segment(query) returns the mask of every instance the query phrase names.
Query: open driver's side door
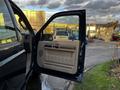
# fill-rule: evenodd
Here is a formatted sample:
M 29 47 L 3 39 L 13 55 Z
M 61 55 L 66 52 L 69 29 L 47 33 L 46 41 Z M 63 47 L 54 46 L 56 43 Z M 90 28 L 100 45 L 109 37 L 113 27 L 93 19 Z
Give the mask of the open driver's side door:
M 81 81 L 83 74 L 84 69 L 85 51 L 85 46 L 86 38 L 85 40 L 86 34 L 86 17 L 85 10 L 76 10 L 72 11 L 67 11 L 54 14 L 43 26 L 40 30 L 36 35 L 33 41 L 32 60 L 32 62 L 35 64 L 33 65 L 35 68 L 37 73 L 42 73 L 46 74 L 63 78 L 70 80 L 77 81 Z M 52 31 L 52 33 L 51 35 L 47 35 L 51 33 L 49 32 Z

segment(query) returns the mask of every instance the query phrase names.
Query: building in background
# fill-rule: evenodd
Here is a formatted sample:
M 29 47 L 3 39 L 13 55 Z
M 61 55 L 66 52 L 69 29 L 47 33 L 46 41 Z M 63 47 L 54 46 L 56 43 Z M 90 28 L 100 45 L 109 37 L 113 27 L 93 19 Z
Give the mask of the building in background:
M 109 42 L 112 38 L 112 35 L 115 29 L 118 25 L 118 21 L 114 21 L 109 23 L 104 24 L 100 24 L 92 23 L 87 24 L 86 29 L 86 33 L 87 37 L 91 39 L 92 37 L 92 39 L 94 38 L 101 39 L 107 42 L 108 40 Z M 31 25 L 34 31 L 35 29 L 36 33 L 43 25 L 46 21 L 46 15 L 45 11 L 41 11 L 29 10 L 25 10 L 23 11 Z M 76 31 L 76 33 L 78 29 L 78 25 L 76 24 L 61 23 L 59 22 L 53 22 L 49 24 L 49 25 L 44 32 L 45 36 L 46 34 L 47 39 L 52 37 L 52 36 L 55 32 L 57 30 L 61 29 L 69 31 L 69 33 L 74 32 Z M 2 20 L 0 20 L 0 24 L 2 24 L 5 22 Z M 18 21 L 18 17 L 16 15 L 16 17 Z M 0 13 L 0 17 L 2 16 Z M 78 37 L 77 35 L 76 37 Z

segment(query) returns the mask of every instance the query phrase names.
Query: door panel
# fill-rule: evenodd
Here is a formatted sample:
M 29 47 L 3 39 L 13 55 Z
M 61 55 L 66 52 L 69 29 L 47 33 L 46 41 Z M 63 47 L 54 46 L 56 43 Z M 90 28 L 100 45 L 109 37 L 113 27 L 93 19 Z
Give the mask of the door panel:
M 19 44 L 16 40 L 16 42 L 14 42 L 7 44 L 0 45 L 0 47 L 3 47 L 1 48 L 0 49 L 0 62 L 3 61 L 5 61 L 3 60 L 17 53 L 22 50 L 23 50 L 24 47 L 21 45 L 20 46 L 20 42 Z
M 85 46 L 86 38 L 85 40 L 86 28 L 86 23 L 85 14 L 85 10 L 76 10 L 74 11 L 67 11 L 58 13 L 52 16 L 43 26 L 37 34 L 36 33 L 35 39 L 33 42 L 33 47 L 32 58 L 37 67 L 36 68 L 37 72 L 55 76 L 60 77 L 67 79 L 76 81 L 80 81 L 81 80 L 84 68 L 85 50 Z M 38 56 L 37 57 L 37 58 L 34 57 Z M 36 58 L 37 62 L 35 60 Z M 36 47 L 38 48 L 35 48 Z M 38 53 L 35 53 L 36 52 Z
M 0 62 L 0 81 L 8 79 L 14 77 L 23 73 L 25 73 L 26 69 L 26 54 L 24 50 L 21 51 L 15 54 L 11 55 L 11 57 L 9 57 L 6 59 L 3 60 L 5 61 Z
M 69 15 L 67 16 L 63 16 L 55 18 L 46 28 L 43 32 L 43 36 L 47 36 L 43 38 L 43 41 L 39 41 L 38 48 L 38 53 L 37 57 L 38 65 L 43 68 L 54 70 L 62 72 L 71 74 L 75 74 L 77 71 L 78 62 L 79 46 L 79 40 L 77 39 L 73 36 L 73 32 L 77 32 L 76 37 L 79 37 L 79 16 L 74 15 L 70 16 Z M 50 40 L 48 37 L 48 33 L 50 37 L 51 35 Z
M 0 48 L 0 81 L 3 80 L 7 79 L 20 74 L 23 73 L 25 73 L 26 61 L 27 57 L 26 59 L 26 54 L 23 44 L 17 41 L 15 42 L 13 42 L 8 44 L 0 45 L 2 48 Z
M 67 42 L 61 41 L 52 41 L 54 42 L 48 41 L 42 41 L 44 42 L 39 42 L 38 47 L 38 54 L 39 54 L 37 58 L 38 58 L 38 62 L 39 66 L 45 68 L 54 70 L 64 72 L 71 74 L 75 74 L 77 71 L 78 58 L 79 42 L 75 41 L 65 41 Z

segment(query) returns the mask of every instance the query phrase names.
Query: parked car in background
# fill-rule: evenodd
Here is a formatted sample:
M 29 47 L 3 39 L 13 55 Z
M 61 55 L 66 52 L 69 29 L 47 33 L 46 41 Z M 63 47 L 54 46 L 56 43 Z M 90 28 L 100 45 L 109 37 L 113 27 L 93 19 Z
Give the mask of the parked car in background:
M 54 36 L 53 35 L 53 39 L 54 41 L 58 40 L 57 41 L 61 40 L 65 41 L 63 40 L 69 40 L 69 35 L 68 31 L 64 30 L 56 30 Z
M 79 40 L 79 35 L 78 30 L 74 30 L 70 32 L 69 33 L 69 40 Z
M 112 41 L 120 41 L 120 29 L 117 29 L 113 32 L 112 37 Z

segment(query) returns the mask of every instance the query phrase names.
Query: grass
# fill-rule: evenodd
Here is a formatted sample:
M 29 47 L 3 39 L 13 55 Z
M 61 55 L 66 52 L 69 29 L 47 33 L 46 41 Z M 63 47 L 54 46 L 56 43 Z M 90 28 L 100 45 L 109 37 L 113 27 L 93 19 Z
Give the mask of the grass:
M 110 64 L 111 66 L 112 62 L 108 62 L 100 65 L 98 65 L 91 70 L 85 73 L 84 75 L 84 79 L 82 83 L 80 84 L 81 83 L 76 83 L 74 89 L 75 90 L 120 90 L 120 82 L 117 78 L 113 77 L 110 77 L 108 73 L 110 69 Z

